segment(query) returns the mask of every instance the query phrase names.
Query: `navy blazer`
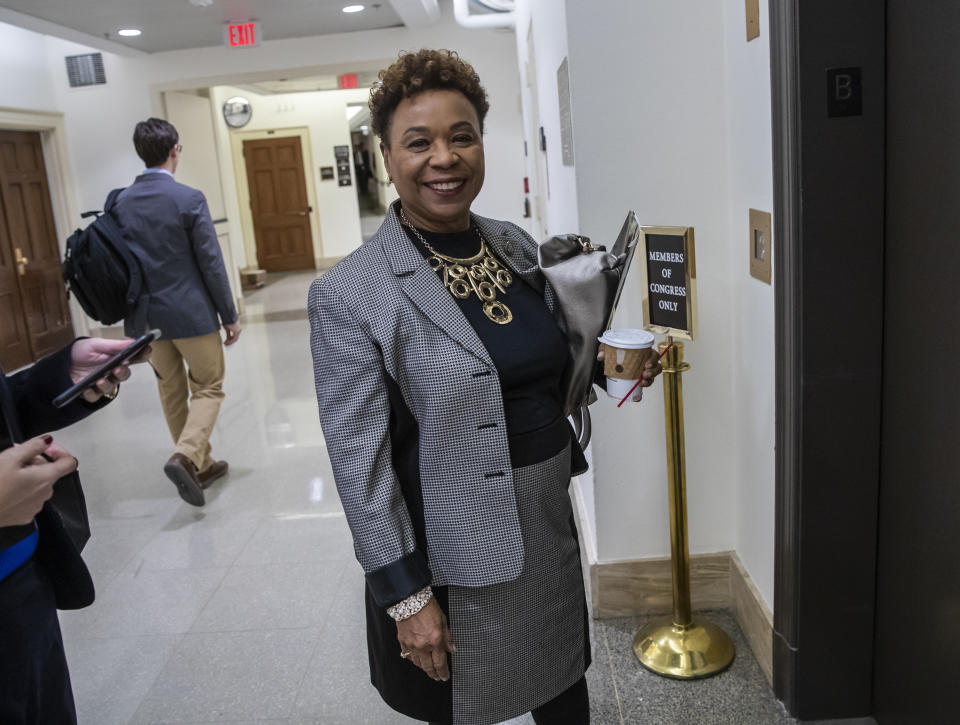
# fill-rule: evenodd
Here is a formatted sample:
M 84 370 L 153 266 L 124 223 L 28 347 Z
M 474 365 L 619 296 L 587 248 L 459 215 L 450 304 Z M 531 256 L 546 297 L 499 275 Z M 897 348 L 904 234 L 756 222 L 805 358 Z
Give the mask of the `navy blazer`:
M 143 270 L 143 286 L 140 297 L 125 321 L 125 334 L 135 338 L 152 328 L 161 328 L 164 338 L 172 339 L 205 335 L 217 331 L 221 325 L 237 322 L 237 315 L 219 243 L 203 192 L 176 182 L 171 175 L 162 172 L 142 174 L 119 195 L 114 211 Z

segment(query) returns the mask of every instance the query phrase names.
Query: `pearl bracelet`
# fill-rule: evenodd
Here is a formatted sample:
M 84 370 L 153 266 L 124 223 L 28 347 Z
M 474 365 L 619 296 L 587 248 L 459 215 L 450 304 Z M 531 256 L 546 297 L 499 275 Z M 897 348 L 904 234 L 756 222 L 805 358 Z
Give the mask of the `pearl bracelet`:
M 433 597 L 432 588 L 428 585 L 413 595 L 392 606 L 387 608 L 388 615 L 397 622 L 403 621 L 411 617 L 421 611 Z

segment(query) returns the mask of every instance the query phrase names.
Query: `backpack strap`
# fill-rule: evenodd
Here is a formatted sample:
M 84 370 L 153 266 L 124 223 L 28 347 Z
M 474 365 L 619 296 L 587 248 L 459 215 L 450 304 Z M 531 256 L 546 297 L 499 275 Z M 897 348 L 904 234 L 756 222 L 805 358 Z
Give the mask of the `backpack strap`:
M 127 267 L 130 280 L 126 296 L 128 305 L 133 306 L 140 294 L 142 283 L 142 276 L 140 264 L 136 257 L 124 243 L 113 245 L 118 254 L 122 257 Z M 126 240 L 126 236 L 115 216 L 111 213 L 119 195 L 126 187 L 122 187 L 113 190 L 109 193 L 104 205 L 104 210 L 97 222 L 108 230 L 108 240 Z

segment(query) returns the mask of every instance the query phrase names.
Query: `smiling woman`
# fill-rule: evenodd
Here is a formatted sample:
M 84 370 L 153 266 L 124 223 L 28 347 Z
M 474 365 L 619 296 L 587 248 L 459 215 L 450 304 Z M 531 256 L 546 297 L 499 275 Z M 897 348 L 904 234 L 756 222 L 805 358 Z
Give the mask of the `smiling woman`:
M 405 218 L 415 226 L 433 232 L 457 232 L 470 229 L 470 206 L 482 187 L 484 179 L 484 156 L 480 122 L 476 109 L 461 92 L 450 90 L 429 90 L 399 102 L 393 114 L 388 142 L 383 145 L 384 164 L 403 203 Z
M 449 50 L 422 50 L 400 56 L 380 77 L 370 96 L 371 122 L 399 197 L 375 236 L 313 283 L 308 300 L 316 388 L 321 422 L 338 489 L 366 578 L 367 633 L 372 682 L 391 707 L 415 719 L 460 725 L 492 725 L 532 710 L 537 725 L 584 725 L 590 721 L 584 674 L 590 659 L 583 580 L 568 488 L 571 474 L 585 471 L 586 463 L 563 412 L 561 385 L 569 354 L 555 294 L 537 265 L 537 243 L 516 225 L 471 214 L 470 207 L 484 183 L 484 120 L 489 106 L 474 68 Z M 647 386 L 656 372 L 644 373 Z

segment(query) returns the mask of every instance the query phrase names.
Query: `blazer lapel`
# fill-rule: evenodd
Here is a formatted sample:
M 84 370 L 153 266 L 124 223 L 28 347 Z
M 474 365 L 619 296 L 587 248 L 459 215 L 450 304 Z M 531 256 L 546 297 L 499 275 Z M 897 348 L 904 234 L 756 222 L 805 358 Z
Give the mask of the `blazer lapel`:
M 493 366 L 489 353 L 449 292 L 407 236 L 400 223 L 395 210 L 396 202 L 389 210 L 377 236 L 402 290 L 423 313 L 446 334 L 486 364 Z

